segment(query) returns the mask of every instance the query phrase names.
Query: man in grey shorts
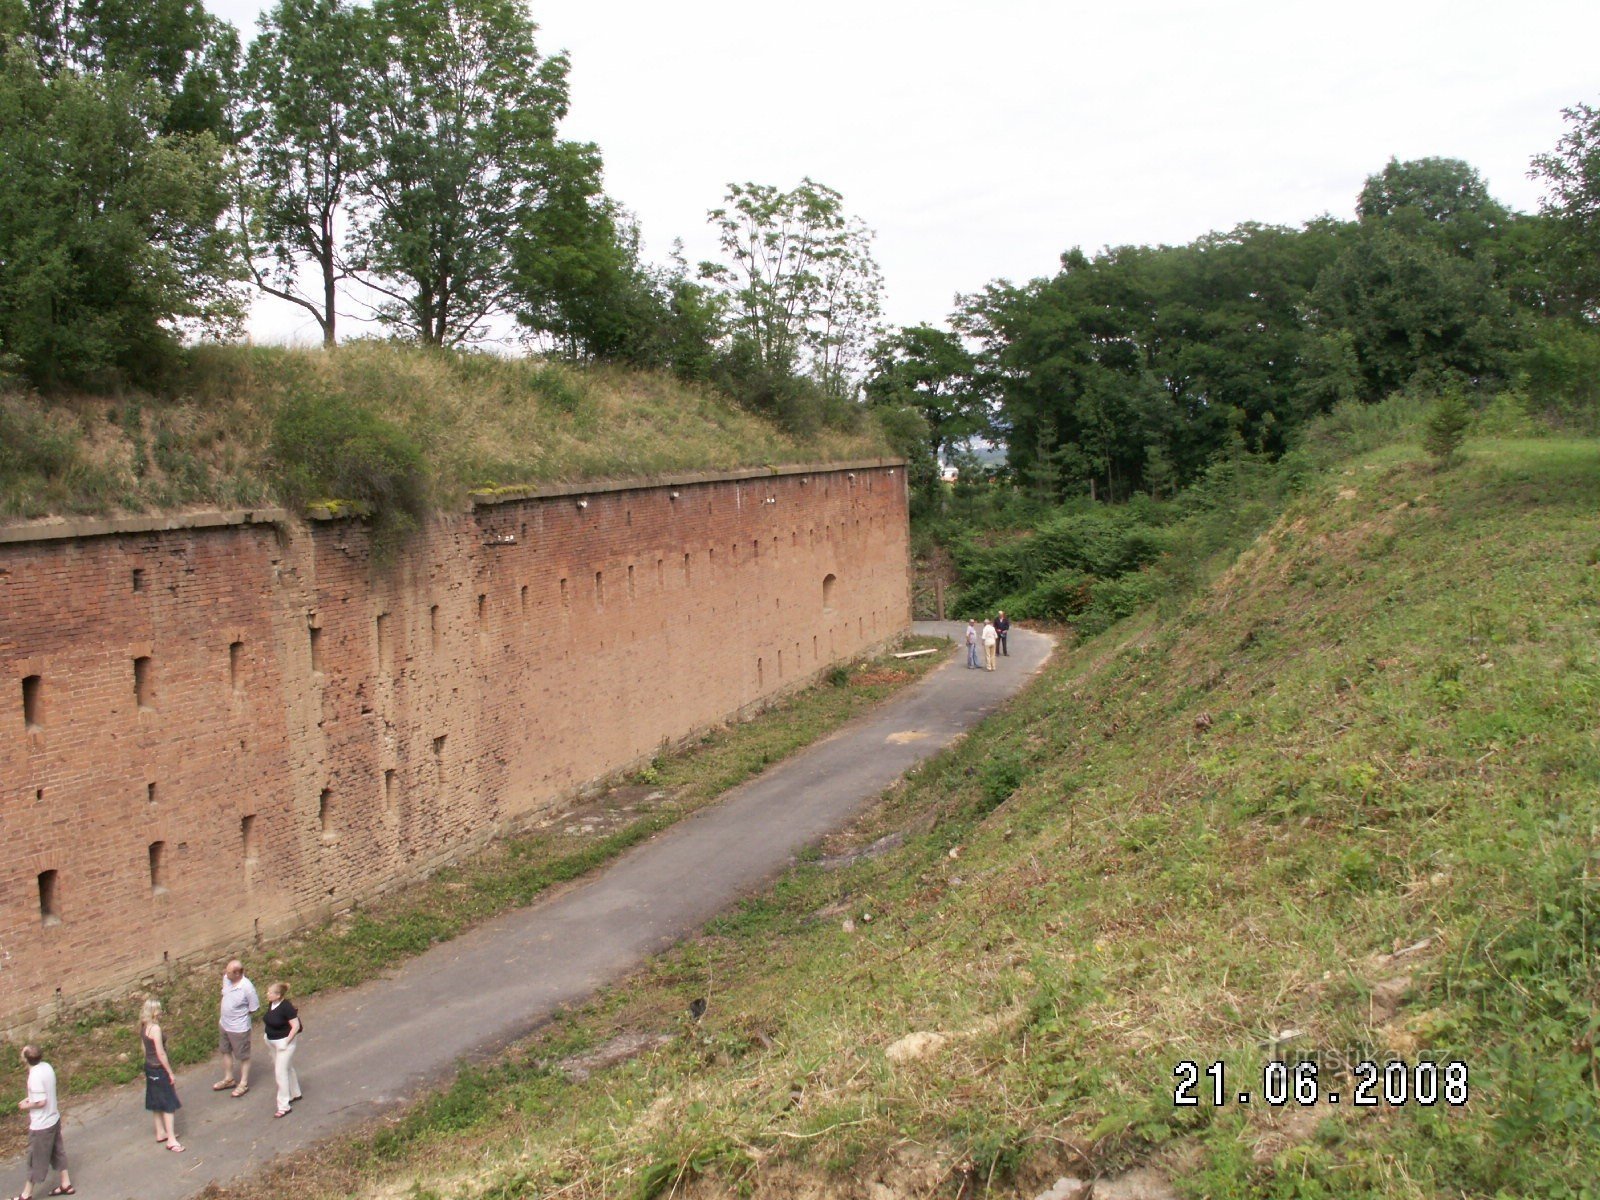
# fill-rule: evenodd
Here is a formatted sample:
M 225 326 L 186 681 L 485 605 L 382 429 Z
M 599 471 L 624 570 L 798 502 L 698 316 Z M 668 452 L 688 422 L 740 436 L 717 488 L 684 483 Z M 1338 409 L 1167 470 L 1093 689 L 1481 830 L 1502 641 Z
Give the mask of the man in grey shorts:
M 227 964 L 222 982 L 218 1048 L 225 1061 L 225 1078 L 212 1085 L 214 1092 L 232 1089 L 231 1094 L 235 1099 L 244 1096 L 249 1090 L 248 1080 L 251 1054 L 251 1015 L 259 1009 L 259 999 L 251 981 L 245 976 L 242 964 L 236 959 Z
M 28 1180 L 20 1194 L 22 1200 L 30 1200 L 47 1178 L 52 1168 L 60 1170 L 59 1186 L 45 1195 L 59 1196 L 76 1194 L 71 1182 L 62 1133 L 62 1123 L 56 1096 L 56 1078 L 52 1066 L 43 1060 L 41 1051 L 30 1044 L 22 1048 L 22 1060 L 28 1066 L 27 1095 L 17 1106 L 29 1114 Z

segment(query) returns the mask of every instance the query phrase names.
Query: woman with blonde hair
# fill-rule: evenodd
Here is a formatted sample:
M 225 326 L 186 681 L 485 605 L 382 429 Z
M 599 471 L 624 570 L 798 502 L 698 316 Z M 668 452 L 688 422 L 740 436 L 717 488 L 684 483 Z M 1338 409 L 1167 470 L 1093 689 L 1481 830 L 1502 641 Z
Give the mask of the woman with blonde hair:
M 154 1115 L 156 1142 L 165 1144 L 170 1151 L 181 1153 L 185 1149 L 177 1140 L 174 1128 L 174 1114 L 181 1106 L 176 1092 L 172 1068 L 166 1051 L 163 1033 L 158 1020 L 162 1007 L 160 1001 L 152 998 L 145 1001 L 141 1010 L 139 1026 L 145 1054 L 146 1099 L 144 1107 Z
M 267 1043 L 272 1053 L 277 1091 L 277 1108 L 273 1117 L 280 1118 L 290 1115 L 292 1102 L 301 1098 L 300 1086 L 293 1062 L 297 1039 L 302 1028 L 295 1006 L 288 1000 L 289 990 L 284 982 L 276 982 L 269 986 L 263 1024 Z

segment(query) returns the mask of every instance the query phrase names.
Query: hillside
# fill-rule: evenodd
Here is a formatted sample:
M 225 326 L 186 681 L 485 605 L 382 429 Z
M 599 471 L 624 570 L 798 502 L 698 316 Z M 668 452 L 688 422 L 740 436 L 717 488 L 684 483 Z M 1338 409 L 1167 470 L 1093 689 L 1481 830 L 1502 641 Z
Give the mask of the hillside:
M 1595 896 L 1599 766 L 1600 450 L 1592 441 L 1475 440 L 1455 470 L 1437 474 L 1414 445 L 1393 445 L 1311 479 L 1280 519 L 1182 612 L 1138 618 L 1067 651 L 1011 709 L 889 794 L 877 813 L 824 854 L 905 830 L 905 845 L 874 858 L 809 864 L 640 976 L 382 1131 L 319 1159 L 315 1194 L 428 1197 L 615 1196 L 1038 1196 L 1060 1175 L 1102 1179 L 1097 1195 L 1184 1196 L 1579 1196 L 1600 1174 L 1595 1035 L 1600 1007 L 1600 907 Z M 1361 1061 L 1404 1060 L 1409 1093 L 1432 1086 L 1424 1061 L 1466 1064 L 1465 1104 L 1352 1107 Z M 1324 1099 L 1313 1107 L 1262 1104 L 1265 1062 L 1316 1063 Z M 1201 1073 L 1194 1107 L 1174 1106 L 1178 1062 L 1226 1063 L 1227 1103 L 1216 1108 Z M 305 1194 L 308 1174 L 288 1165 L 258 1195 L 289 1181 Z M 698 996 L 710 1002 L 698 1024 L 683 1011 Z
M 332 498 L 400 502 L 417 510 L 453 506 L 468 489 L 649 476 L 669 472 L 839 460 L 889 453 L 875 426 L 862 420 L 849 429 L 820 426 L 806 436 L 785 432 L 710 389 L 687 386 L 668 375 L 419 349 L 381 342 L 355 342 L 332 351 L 209 345 L 194 350 L 159 393 L 50 397 L 0 389 L 0 520 L 61 514 L 133 512 Z M 340 461 L 305 470 L 312 449 L 338 441 L 346 445 Z

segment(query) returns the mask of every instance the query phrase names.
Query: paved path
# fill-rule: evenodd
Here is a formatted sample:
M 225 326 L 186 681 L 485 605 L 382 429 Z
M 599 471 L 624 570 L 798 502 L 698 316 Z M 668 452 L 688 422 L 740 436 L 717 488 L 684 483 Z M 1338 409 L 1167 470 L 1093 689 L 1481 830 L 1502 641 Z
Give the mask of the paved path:
M 1000 705 L 1043 665 L 1052 643 L 1043 635 L 1012 631 L 1010 656 L 992 673 L 966 670 L 964 650 L 887 704 L 844 727 L 544 902 L 496 918 L 401 965 L 393 974 L 358 988 L 306 1001 L 307 1032 L 296 1065 L 306 1095 L 289 1117 L 276 1120 L 271 1064 L 257 1024 L 251 1092 L 239 1101 L 209 1090 L 218 1073 L 215 1063 L 180 1071 L 178 1133 L 188 1152 L 174 1155 L 156 1144 L 140 1081 L 91 1103 L 66 1103 L 66 1139 L 78 1194 L 110 1200 L 185 1200 L 209 1184 L 235 1180 L 275 1158 L 352 1127 L 452 1074 L 463 1060 L 492 1052 L 529 1033 L 562 1006 L 581 1002 L 792 866 L 795 854 L 844 824 L 910 767 L 942 748 Z M 0 1184 L 0 1196 L 20 1190 L 25 1166 L 13 1160 Z M 917 632 L 960 635 L 959 623 L 917 623 Z

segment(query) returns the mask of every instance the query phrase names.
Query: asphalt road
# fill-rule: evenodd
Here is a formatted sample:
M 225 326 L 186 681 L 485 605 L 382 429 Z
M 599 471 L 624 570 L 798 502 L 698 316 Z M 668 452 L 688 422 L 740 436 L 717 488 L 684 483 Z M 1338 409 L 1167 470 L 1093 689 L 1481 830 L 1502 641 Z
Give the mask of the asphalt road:
M 1053 645 L 1046 636 L 1013 629 L 1010 655 L 992 672 L 967 670 L 960 645 L 943 665 L 876 711 L 866 714 L 546 901 L 498 917 L 360 987 L 305 1003 L 306 1033 L 295 1063 L 305 1095 L 289 1117 L 276 1120 L 271 1062 L 257 1023 L 250 1093 L 240 1100 L 210 1090 L 220 1075 L 216 1062 L 179 1072 L 177 1130 L 187 1152 L 174 1155 L 155 1142 L 141 1081 L 90 1102 L 63 1106 L 73 1183 L 82 1196 L 136 1200 L 185 1200 L 213 1182 L 223 1186 L 283 1156 L 366 1121 L 451 1075 L 463 1061 L 492 1053 L 530 1032 L 563 1006 L 583 1001 L 791 867 L 798 853 L 849 821 L 904 772 L 950 743 L 1000 705 L 1042 667 Z M 8 1163 L 0 1194 L 21 1190 L 26 1164 Z M 917 632 L 960 636 L 962 624 L 917 623 Z M 130 1013 L 130 1050 L 138 1052 Z

